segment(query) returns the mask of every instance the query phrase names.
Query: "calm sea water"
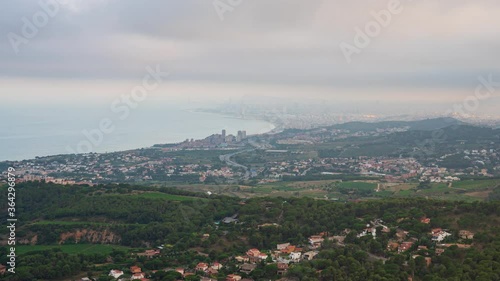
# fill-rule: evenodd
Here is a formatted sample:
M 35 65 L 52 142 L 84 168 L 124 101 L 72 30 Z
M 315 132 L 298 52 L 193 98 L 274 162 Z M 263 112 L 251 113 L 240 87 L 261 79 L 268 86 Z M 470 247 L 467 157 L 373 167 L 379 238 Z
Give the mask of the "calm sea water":
M 151 146 L 155 144 L 178 142 L 190 138 L 200 139 L 215 133 L 220 133 L 221 129 L 226 129 L 228 134 L 236 134 L 238 130 L 246 130 L 248 134 L 264 133 L 273 129 L 273 125 L 264 121 L 229 118 L 221 115 L 193 112 L 190 108 L 175 106 L 139 107 L 130 111 L 130 115 L 124 121 L 119 118 L 120 114 L 114 113 L 109 109 L 102 106 L 82 108 L 60 106 L 47 108 L 33 107 L 10 108 L 0 107 L 0 161 L 30 159 L 34 157 L 69 153 L 73 150 L 77 151 L 78 144 L 87 140 L 82 131 L 91 131 L 97 129 L 101 120 L 108 118 L 112 121 L 115 128 L 113 132 L 108 134 L 103 134 L 102 142 L 98 145 L 92 145 L 92 152 L 110 152 Z

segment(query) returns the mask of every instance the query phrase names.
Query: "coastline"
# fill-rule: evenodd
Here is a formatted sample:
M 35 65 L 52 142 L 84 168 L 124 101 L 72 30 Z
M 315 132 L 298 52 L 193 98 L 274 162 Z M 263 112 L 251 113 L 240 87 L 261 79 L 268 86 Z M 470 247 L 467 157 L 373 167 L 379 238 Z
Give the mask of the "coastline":
M 192 139 L 190 138 L 201 139 L 210 136 L 210 134 L 202 136 L 189 135 L 183 132 L 172 132 L 170 138 L 176 138 L 178 141 L 171 141 L 161 142 L 155 141 L 152 137 L 148 145 L 135 145 L 134 143 L 130 143 L 130 145 L 121 145 L 115 149 L 111 147 L 106 148 L 96 149 L 90 153 L 97 153 L 101 154 L 122 152 L 140 149 L 149 149 L 154 147 L 159 144 L 168 145 L 172 145 L 180 143 L 187 138 Z M 253 136 L 273 133 L 280 127 L 277 124 L 260 118 L 243 118 L 226 114 L 214 112 L 206 112 L 189 109 L 182 109 L 180 110 L 192 114 L 205 114 L 221 118 L 235 120 L 258 121 L 266 123 L 266 126 L 261 126 L 256 133 L 249 134 L 249 136 Z M 26 161 L 41 158 L 68 155 L 72 155 L 72 153 L 59 149 L 60 152 L 55 151 L 45 153 L 42 151 L 48 151 L 47 147 L 42 147 L 38 146 L 35 153 L 25 152 L 31 149 L 20 149 L 25 155 L 10 156 L 6 156 L 7 159 L 0 159 L 0 163 Z M 71 143 L 72 141 L 68 139 L 65 143 Z M 218 131 L 213 131 L 212 134 L 218 133 Z M 172 135 L 180 135 L 177 137 Z
M 248 135 L 252 136 L 268 134 L 274 134 L 279 133 L 283 131 L 283 126 L 281 123 L 270 120 L 266 118 L 259 118 L 258 116 L 250 115 L 246 115 L 245 117 L 239 116 L 235 114 L 226 113 L 208 109 L 197 108 L 195 109 L 186 109 L 186 111 L 192 113 L 214 115 L 219 116 L 230 119 L 248 120 L 252 120 L 265 122 L 271 125 L 272 129 L 264 132 L 253 134 Z

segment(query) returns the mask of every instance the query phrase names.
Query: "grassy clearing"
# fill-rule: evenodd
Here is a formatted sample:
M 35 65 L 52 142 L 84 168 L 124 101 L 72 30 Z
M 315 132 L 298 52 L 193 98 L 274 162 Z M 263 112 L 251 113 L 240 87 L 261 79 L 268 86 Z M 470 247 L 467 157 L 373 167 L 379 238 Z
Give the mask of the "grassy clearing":
M 500 185 L 500 180 L 498 179 L 489 179 L 485 180 L 468 180 L 456 182 L 455 181 L 452 185 L 453 188 L 466 189 L 479 189 L 492 188 Z

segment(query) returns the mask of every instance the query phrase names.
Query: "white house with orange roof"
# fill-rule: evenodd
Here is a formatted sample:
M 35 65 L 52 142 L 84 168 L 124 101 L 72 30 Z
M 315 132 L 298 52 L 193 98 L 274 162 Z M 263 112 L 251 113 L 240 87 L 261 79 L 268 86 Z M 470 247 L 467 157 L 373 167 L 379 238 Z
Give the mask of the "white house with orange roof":
M 114 269 L 110 271 L 109 276 L 111 276 L 116 279 L 117 278 L 119 278 L 122 274 L 123 276 L 124 272 L 120 270 L 116 270 Z

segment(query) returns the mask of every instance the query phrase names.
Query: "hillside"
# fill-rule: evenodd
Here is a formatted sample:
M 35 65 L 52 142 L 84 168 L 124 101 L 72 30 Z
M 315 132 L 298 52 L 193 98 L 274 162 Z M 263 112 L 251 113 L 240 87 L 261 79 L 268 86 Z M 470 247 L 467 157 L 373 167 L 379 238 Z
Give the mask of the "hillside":
M 110 269 L 120 269 L 128 273 L 130 266 L 140 266 L 151 280 L 200 280 L 201 276 L 221 280 L 232 274 L 257 280 L 275 280 L 283 276 L 296 280 L 406 280 L 411 277 L 417 280 L 494 280 L 500 273 L 500 241 L 498 235 L 500 220 L 500 201 L 468 203 L 419 199 L 389 199 L 352 203 L 342 203 L 304 198 L 263 197 L 246 200 L 231 197 L 213 196 L 179 190 L 125 185 L 108 185 L 91 187 L 32 183 L 18 186 L 19 213 L 22 218 L 17 234 L 29 245 L 19 246 L 19 262 L 23 264 L 17 275 L 10 275 L 2 280 L 27 280 L 68 278 L 85 272 L 106 281 Z M 252 259 L 243 263 L 237 259 L 257 252 L 267 258 L 260 260 Z M 289 252 L 276 251 L 277 245 L 285 245 L 298 259 L 290 262 Z M 204 264 L 221 264 L 218 270 L 209 272 L 202 268 Z M 114 240 L 92 240 L 88 237 L 108 237 L 112 232 Z M 435 242 L 434 232 L 445 235 L 446 239 Z M 2 248 L 0 263 L 6 263 L 6 248 Z M 173 272 L 172 268 L 181 269 L 190 276 Z M 145 249 L 153 249 L 149 258 L 144 257 Z M 115 244 L 117 248 L 103 247 L 103 243 Z M 48 270 L 39 270 L 47 264 L 52 264 Z M 474 238 L 463 238 L 463 230 L 469 236 Z M 242 271 L 243 264 L 252 271 Z
M 444 118 L 437 118 L 414 121 L 387 121 L 368 123 L 370 122 L 349 122 L 328 127 L 328 128 L 333 129 L 344 129 L 352 131 L 372 131 L 378 129 L 384 129 L 398 127 L 407 127 L 411 130 L 434 130 L 456 125 L 466 124 L 454 118 Z

